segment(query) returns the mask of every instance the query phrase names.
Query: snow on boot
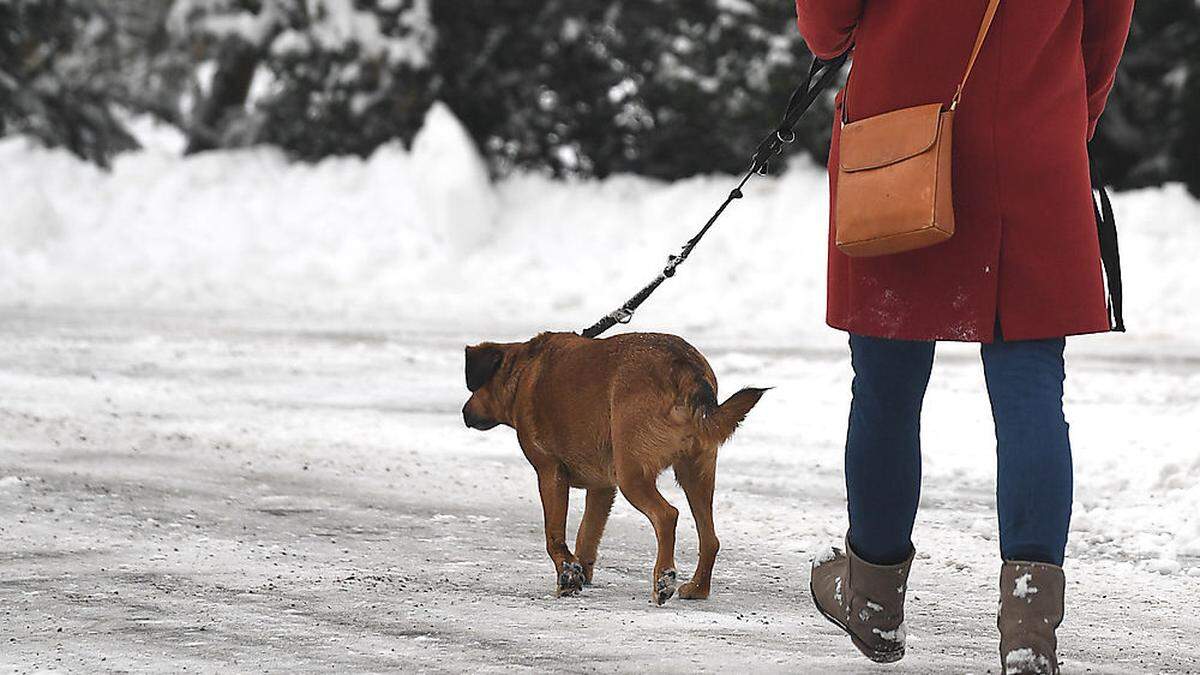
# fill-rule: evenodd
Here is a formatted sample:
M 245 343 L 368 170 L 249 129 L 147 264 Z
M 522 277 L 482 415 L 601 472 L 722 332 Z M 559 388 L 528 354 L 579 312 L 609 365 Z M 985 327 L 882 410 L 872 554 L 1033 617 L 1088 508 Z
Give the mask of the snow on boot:
M 1063 619 L 1065 579 L 1062 567 L 1045 563 L 1008 561 L 1003 564 L 1000 577 L 1000 597 L 998 621 L 1002 670 L 1003 675 L 1057 675 L 1059 670 L 1056 652 L 1057 643 L 1055 631 Z
M 905 649 L 904 603 L 907 580 L 913 556 L 898 565 L 875 565 L 861 560 L 846 543 L 846 552 L 833 547 L 813 561 L 810 588 L 815 605 L 822 615 L 847 633 L 856 647 L 871 660 L 882 663 L 897 661 L 903 657 Z

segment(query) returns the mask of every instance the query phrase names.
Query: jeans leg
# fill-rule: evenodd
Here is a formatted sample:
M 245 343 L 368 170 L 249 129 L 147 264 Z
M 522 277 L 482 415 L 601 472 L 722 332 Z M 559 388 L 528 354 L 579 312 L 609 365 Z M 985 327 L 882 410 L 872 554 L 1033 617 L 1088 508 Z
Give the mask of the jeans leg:
M 845 458 L 845 468 L 850 526 L 848 536 L 849 544 L 861 558 L 874 564 L 896 564 L 906 559 L 912 549 L 911 538 L 920 493 L 921 465 L 919 432 L 922 403 L 932 366 L 935 343 L 872 338 L 851 334 L 850 345 L 854 376 Z
M 1001 552 L 1003 559 L 1063 564 L 1072 504 L 1073 477 L 1068 427 L 1063 411 L 1064 359 L 1065 338 L 1010 342 L 998 341 L 983 345 L 981 351 L 996 430 L 998 467 L 997 498 Z

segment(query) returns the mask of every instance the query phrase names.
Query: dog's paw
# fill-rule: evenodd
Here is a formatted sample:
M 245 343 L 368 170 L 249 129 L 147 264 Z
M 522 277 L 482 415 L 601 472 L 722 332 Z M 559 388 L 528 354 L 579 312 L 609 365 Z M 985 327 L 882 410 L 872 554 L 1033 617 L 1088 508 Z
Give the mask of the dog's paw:
M 696 600 L 701 600 L 709 598 L 709 588 L 703 588 L 693 580 L 685 583 L 680 586 L 678 590 L 678 594 L 681 599 Z
M 577 563 L 571 563 L 563 562 L 562 569 L 558 577 L 557 591 L 556 595 L 559 597 L 575 595 L 581 591 L 585 582 L 584 572 L 582 566 Z
M 660 606 L 673 596 L 677 588 L 676 584 L 677 574 L 674 569 L 667 569 L 656 580 L 654 586 L 653 601 Z

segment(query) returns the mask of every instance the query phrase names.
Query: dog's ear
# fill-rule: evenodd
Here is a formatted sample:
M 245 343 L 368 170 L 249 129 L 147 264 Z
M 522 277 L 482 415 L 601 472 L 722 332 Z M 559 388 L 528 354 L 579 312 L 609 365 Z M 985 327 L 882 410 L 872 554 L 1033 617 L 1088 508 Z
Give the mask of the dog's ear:
M 465 348 L 465 367 L 466 383 L 469 391 L 474 392 L 483 387 L 499 369 L 503 359 L 503 351 L 495 346 L 483 345 Z

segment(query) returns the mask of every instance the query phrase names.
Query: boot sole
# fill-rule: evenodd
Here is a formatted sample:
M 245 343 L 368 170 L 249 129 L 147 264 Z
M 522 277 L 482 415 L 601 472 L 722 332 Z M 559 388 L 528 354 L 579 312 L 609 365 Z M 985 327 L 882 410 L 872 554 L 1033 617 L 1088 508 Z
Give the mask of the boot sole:
M 872 648 L 855 635 L 844 622 L 824 610 L 816 599 L 815 592 L 810 582 L 810 593 L 814 605 L 822 616 L 849 636 L 853 644 L 864 656 L 877 663 L 891 663 L 901 660 L 905 654 L 905 650 L 903 646 L 896 650 L 883 651 Z

